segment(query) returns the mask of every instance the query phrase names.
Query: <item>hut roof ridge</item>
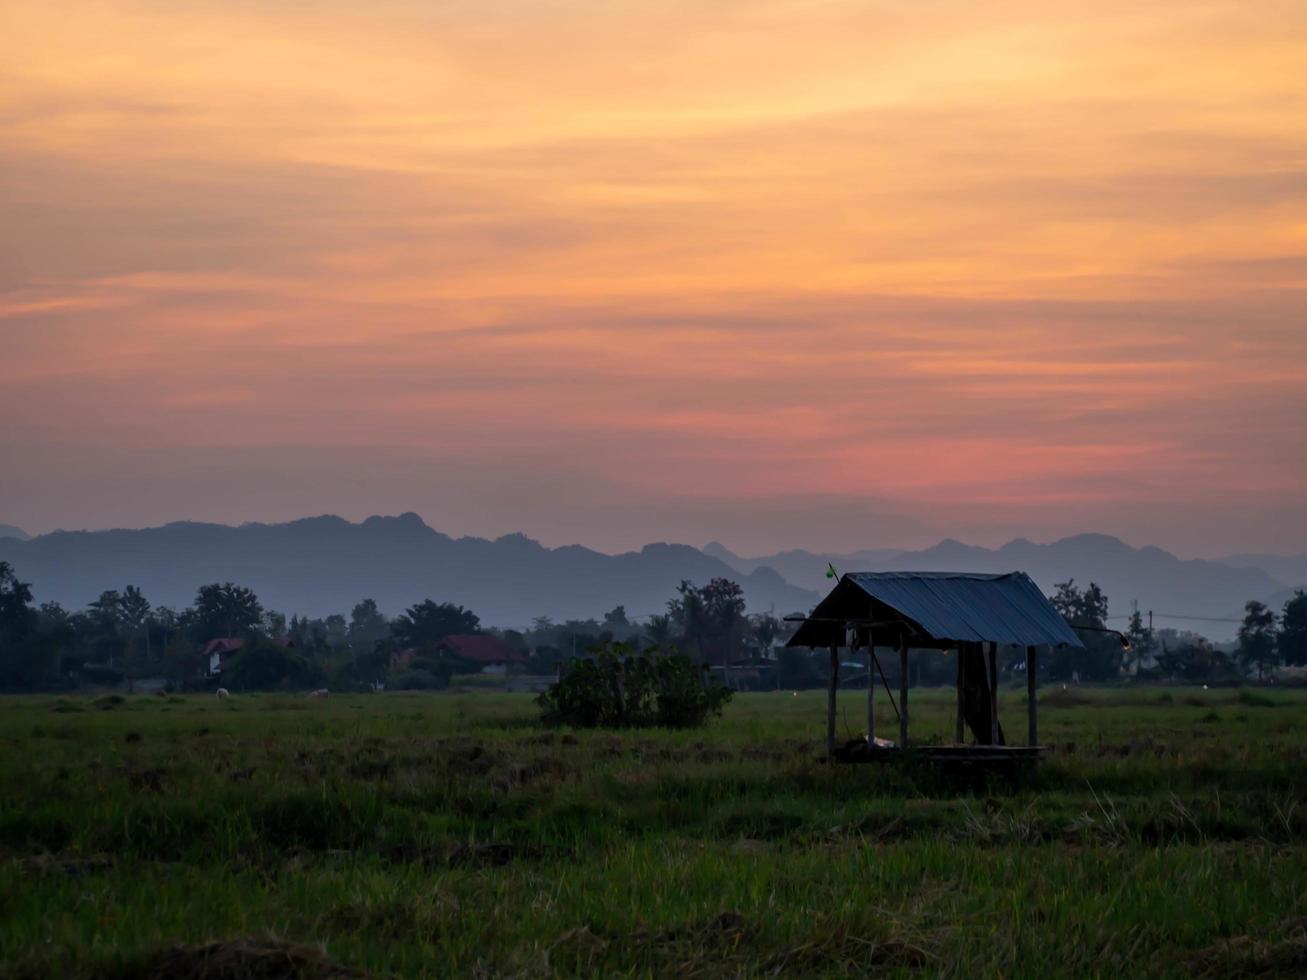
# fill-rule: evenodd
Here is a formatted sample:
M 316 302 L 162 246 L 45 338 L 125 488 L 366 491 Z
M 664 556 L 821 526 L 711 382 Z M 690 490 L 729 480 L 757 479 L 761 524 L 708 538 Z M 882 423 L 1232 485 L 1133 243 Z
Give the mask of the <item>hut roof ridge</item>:
M 847 573 L 790 640 L 790 646 L 813 646 L 842 645 L 842 629 L 837 623 L 843 616 L 853 623 L 896 617 L 915 637 L 932 645 L 960 642 L 994 642 L 1004 645 L 1029 646 L 1082 647 L 1080 639 L 1025 572 L 993 573 L 892 571 Z

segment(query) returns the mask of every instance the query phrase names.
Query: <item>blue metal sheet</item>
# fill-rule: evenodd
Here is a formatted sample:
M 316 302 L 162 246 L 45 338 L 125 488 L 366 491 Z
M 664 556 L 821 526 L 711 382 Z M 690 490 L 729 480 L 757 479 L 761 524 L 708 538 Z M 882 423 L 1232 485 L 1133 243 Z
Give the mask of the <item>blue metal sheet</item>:
M 865 619 L 874 605 L 858 598 L 859 593 L 889 608 L 936 641 L 994 642 L 1002 645 L 1083 647 L 1082 642 L 1026 573 L 1014 572 L 1000 575 L 932 572 L 847 573 L 790 642 L 794 646 L 816 646 L 831 642 L 835 630 L 828 621 L 842 618 Z

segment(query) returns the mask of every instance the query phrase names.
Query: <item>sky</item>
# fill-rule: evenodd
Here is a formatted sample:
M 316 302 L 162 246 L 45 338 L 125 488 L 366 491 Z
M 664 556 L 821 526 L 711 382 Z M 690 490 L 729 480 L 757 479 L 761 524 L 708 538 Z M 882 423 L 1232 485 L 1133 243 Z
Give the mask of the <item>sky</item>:
M 919 2 L 524 0 L 259 0 L 0 0 L 0 517 L 29 530 L 414 512 L 448 534 L 528 534 L 616 551 L 653 540 L 722 541 L 740 551 L 925 545 L 946 534 L 979 544 L 1098 531 L 1192 555 L 1307 549 L 1307 5 L 1294 2 Z

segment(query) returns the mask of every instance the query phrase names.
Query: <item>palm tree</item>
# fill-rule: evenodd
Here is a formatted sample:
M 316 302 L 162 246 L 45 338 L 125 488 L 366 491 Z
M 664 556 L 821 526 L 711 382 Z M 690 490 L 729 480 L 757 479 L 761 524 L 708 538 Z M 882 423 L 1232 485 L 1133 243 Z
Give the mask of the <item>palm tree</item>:
M 644 636 L 654 648 L 664 653 L 670 652 L 674 635 L 674 627 L 669 614 L 652 615 L 643 629 Z

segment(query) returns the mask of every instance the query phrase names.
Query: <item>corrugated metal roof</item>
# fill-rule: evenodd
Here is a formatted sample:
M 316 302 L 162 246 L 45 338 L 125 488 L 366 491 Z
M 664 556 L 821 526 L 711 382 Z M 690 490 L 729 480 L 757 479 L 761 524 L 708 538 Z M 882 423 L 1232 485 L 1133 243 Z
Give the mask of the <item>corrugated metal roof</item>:
M 879 603 L 934 641 L 995 642 L 1002 645 L 1083 647 L 1081 641 L 1026 573 L 987 574 L 933 572 L 847 573 L 790 640 L 790 646 L 821 646 L 844 641 L 835 638 L 839 619 L 865 620 L 871 615 L 885 617 L 874 603 Z

